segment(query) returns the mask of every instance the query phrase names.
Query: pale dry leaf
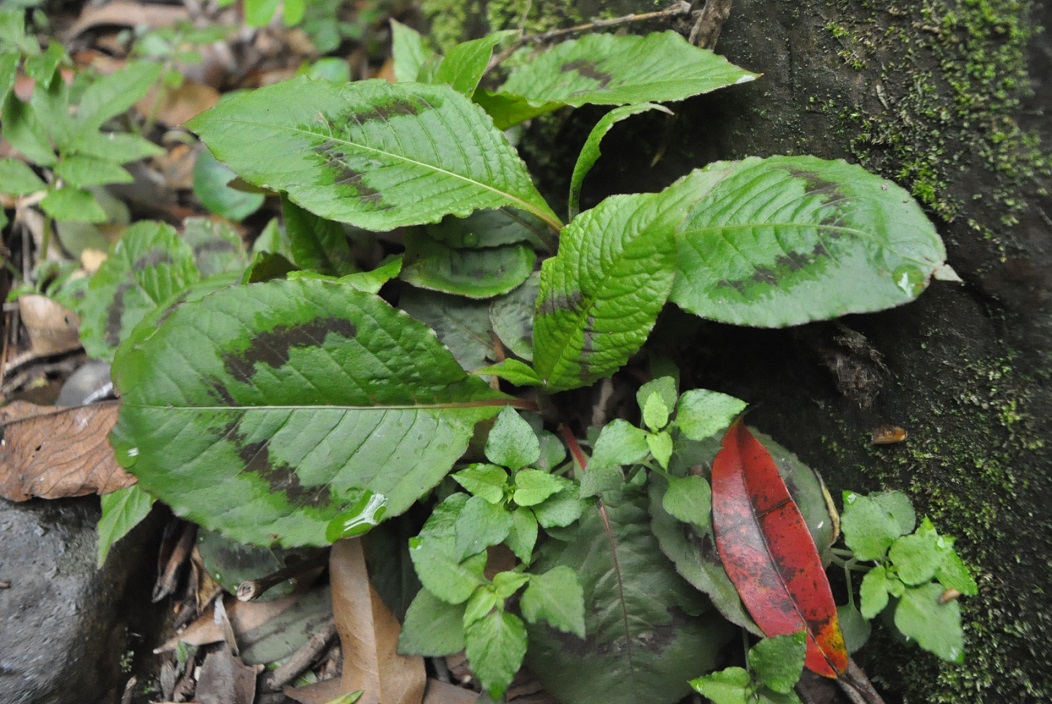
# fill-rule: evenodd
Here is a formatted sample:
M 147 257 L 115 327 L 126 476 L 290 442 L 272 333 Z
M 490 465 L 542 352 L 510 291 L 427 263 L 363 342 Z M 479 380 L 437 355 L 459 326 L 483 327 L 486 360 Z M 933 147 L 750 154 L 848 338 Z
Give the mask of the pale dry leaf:
M 262 666 L 247 666 L 234 654 L 224 647 L 217 651 L 207 655 L 202 665 L 194 700 L 198 704 L 252 704 L 255 698 L 257 674 L 262 670 Z
M 401 625 L 371 585 L 360 539 L 347 539 L 334 544 L 330 557 L 330 579 L 333 602 L 333 612 L 341 642 L 344 661 L 341 685 L 344 692 L 364 690 L 360 704 L 422 704 L 426 680 L 423 658 L 400 656 L 396 651 Z
M 173 89 L 165 89 L 159 94 L 159 88 L 156 84 L 136 104 L 136 109 L 143 115 L 168 126 L 177 126 L 217 104 L 221 94 L 213 87 L 185 79 L 180 87 Z
M 454 684 L 434 679 L 428 679 L 423 704 L 474 704 L 481 698 L 479 693 Z
M 0 409 L 0 496 L 12 501 L 24 501 L 34 497 L 52 499 L 85 495 L 92 493 L 104 494 L 133 485 L 137 479 L 123 470 L 117 463 L 107 437 L 116 421 L 119 401 L 112 401 L 70 408 L 43 406 L 17 401 Z
M 124 1 L 119 0 L 101 5 L 87 4 L 77 21 L 65 32 L 64 41 L 68 41 L 89 29 L 104 26 L 115 26 L 134 27 L 145 26 L 155 29 L 174 25 L 179 22 L 191 20 L 187 7 Z
M 286 687 L 282 690 L 286 697 L 300 704 L 327 704 L 343 694 L 340 677 L 336 677 L 300 687 Z
M 291 594 L 286 597 L 271 601 L 240 602 L 231 596 L 224 605 L 228 620 L 236 636 L 240 636 L 261 626 L 290 608 L 301 595 Z M 209 609 L 179 634 L 156 649 L 156 653 L 174 650 L 180 641 L 196 647 L 224 641 L 224 631 L 221 625 L 216 623 L 213 609 Z
M 81 346 L 79 334 L 80 319 L 74 312 L 45 296 L 29 294 L 20 296 L 18 300 L 21 319 L 28 333 L 32 352 L 38 356 L 49 356 L 77 349 Z

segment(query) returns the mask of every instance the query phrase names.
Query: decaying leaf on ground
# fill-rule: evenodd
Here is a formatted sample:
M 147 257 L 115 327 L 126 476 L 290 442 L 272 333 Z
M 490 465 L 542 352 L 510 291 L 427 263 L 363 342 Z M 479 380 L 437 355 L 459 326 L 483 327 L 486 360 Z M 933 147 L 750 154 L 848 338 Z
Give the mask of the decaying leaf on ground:
M 40 406 L 17 400 L 0 409 L 0 431 L 3 439 L 0 445 L 0 496 L 12 501 L 25 501 L 32 498 L 56 499 L 96 493 L 103 494 L 133 485 L 137 480 L 117 464 L 107 437 L 117 418 L 117 401 L 67 408 Z

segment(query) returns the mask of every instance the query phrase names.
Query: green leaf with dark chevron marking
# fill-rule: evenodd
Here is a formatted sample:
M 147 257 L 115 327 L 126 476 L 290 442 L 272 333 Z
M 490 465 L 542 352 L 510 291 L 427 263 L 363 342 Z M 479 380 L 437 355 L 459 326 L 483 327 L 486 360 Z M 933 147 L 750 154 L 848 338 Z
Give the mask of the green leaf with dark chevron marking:
M 675 274 L 673 227 L 682 214 L 673 206 L 676 193 L 621 195 L 606 199 L 595 208 L 580 214 L 561 234 L 558 255 L 543 262 L 534 326 L 533 363 L 549 390 L 556 391 L 587 385 L 616 371 L 643 345 L 672 287 Z
M 170 225 L 153 221 L 142 221 L 129 228 L 121 239 L 113 245 L 109 256 L 92 278 L 80 310 L 82 319 L 81 336 L 85 349 L 91 357 L 112 361 L 115 349 L 147 313 L 200 279 L 191 247 L 179 237 Z
M 218 158 L 251 183 L 287 192 L 291 200 L 322 217 L 380 232 L 407 225 L 436 222 L 449 213 L 463 217 L 478 209 L 512 206 L 538 216 L 557 229 L 561 224 L 534 186 L 521 159 L 489 117 L 466 97 L 445 85 L 393 84 L 378 79 L 340 85 L 301 77 L 246 93 L 194 118 L 190 124 Z
M 501 99 L 506 103 L 520 97 L 544 112 L 563 105 L 580 106 L 586 104 L 617 105 L 680 100 L 728 86 L 754 80 L 758 75 L 733 65 L 711 51 L 694 47 L 674 31 L 641 35 L 590 34 L 580 39 L 564 42 L 513 71 L 496 96 L 485 96 L 488 102 Z M 505 110 L 500 112 L 504 123 L 509 123 Z M 518 111 L 526 117 L 531 116 L 529 110 Z
M 670 299 L 686 311 L 721 322 L 760 327 L 780 327 L 885 309 L 912 301 L 925 289 L 934 271 L 945 261 L 945 249 L 935 229 L 911 196 L 897 185 L 843 161 L 828 161 L 808 156 L 780 157 L 716 163 L 688 175 L 665 191 L 691 195 L 685 218 L 677 228 L 678 273 Z
M 121 414 L 111 437 L 119 460 L 139 477 L 140 485 L 185 517 L 243 542 L 255 544 L 324 545 L 326 525 L 368 488 L 388 498 L 388 515 L 397 515 L 437 484 L 467 447 L 477 421 L 493 416 L 510 399 L 464 372 L 431 330 L 372 295 L 334 281 L 270 281 L 220 290 L 191 305 L 179 307 L 153 336 L 122 348 L 114 364 L 114 379 L 122 394 Z

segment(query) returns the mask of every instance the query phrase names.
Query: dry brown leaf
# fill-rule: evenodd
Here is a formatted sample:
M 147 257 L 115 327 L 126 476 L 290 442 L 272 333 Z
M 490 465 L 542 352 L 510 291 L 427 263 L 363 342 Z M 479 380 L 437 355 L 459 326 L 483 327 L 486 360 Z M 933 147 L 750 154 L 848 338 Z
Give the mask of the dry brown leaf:
M 423 704 L 474 704 L 480 699 L 480 694 L 469 689 L 435 679 L 428 679 Z
M 325 704 L 342 695 L 341 681 L 338 677 L 299 687 L 287 687 L 282 691 L 287 697 L 301 704 Z
M 169 126 L 178 126 L 202 112 L 216 105 L 221 94 L 213 87 L 185 79 L 180 87 L 173 89 L 166 89 L 159 94 L 159 87 L 155 84 L 145 96 L 136 103 L 137 110 L 143 115 Z
M 359 704 L 421 704 L 427 679 L 423 658 L 400 656 L 396 651 L 401 625 L 371 585 L 360 539 L 341 540 L 333 546 L 330 557 L 330 579 L 333 602 L 333 612 L 342 645 L 343 663 L 342 692 L 365 691 Z
M 252 704 L 255 698 L 256 688 L 256 677 L 263 668 L 262 666 L 247 666 L 225 647 L 208 655 L 202 664 L 195 695 L 195 703 L 200 704 Z
M 173 25 L 181 21 L 190 21 L 189 11 L 183 6 L 178 6 L 119 1 L 100 5 L 88 4 L 78 19 L 65 33 L 63 41 L 68 41 L 89 29 L 104 26 L 118 26 L 129 27 L 146 26 L 154 29 Z
M 252 631 L 287 610 L 301 596 L 294 593 L 280 599 L 269 601 L 241 602 L 232 597 L 228 597 L 224 604 L 227 617 L 236 636 Z M 180 641 L 196 647 L 224 641 L 224 627 L 216 622 L 214 609 L 209 609 L 177 636 L 169 640 L 156 649 L 156 653 L 164 652 L 175 649 Z
M 136 478 L 124 471 L 117 463 L 106 437 L 116 422 L 119 401 L 112 401 L 71 408 L 43 406 L 17 401 L 0 409 L 0 431 L 4 435 L 0 450 L 0 496 L 13 501 L 24 501 L 34 497 L 50 499 L 78 496 L 93 493 L 105 494 L 136 483 Z
M 79 334 L 80 320 L 75 313 L 45 296 L 29 294 L 20 296 L 18 300 L 20 314 L 29 336 L 31 349 L 37 356 L 49 356 L 77 349 L 81 346 Z

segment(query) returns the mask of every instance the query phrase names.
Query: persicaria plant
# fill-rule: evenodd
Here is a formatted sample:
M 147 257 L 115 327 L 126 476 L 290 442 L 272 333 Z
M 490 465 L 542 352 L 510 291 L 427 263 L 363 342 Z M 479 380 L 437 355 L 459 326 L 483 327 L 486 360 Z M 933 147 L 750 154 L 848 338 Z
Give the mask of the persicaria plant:
M 557 412 L 556 394 L 597 384 L 647 350 L 647 338 L 667 303 L 702 318 L 745 326 L 782 327 L 904 305 L 949 271 L 936 229 L 905 190 L 854 165 L 802 155 L 717 162 L 691 172 L 660 192 L 614 195 L 580 212 L 580 190 L 610 127 L 632 115 L 758 77 L 668 31 L 645 36 L 597 34 L 558 44 L 491 82 L 486 71 L 503 33 L 460 44 L 441 57 L 407 27 L 394 25 L 396 82 L 295 79 L 232 97 L 189 123 L 209 149 L 244 182 L 281 198 L 282 216 L 247 251 L 224 227 L 194 221 L 183 231 L 148 221 L 131 228 L 93 279 L 82 307 L 84 347 L 110 360 L 122 403 L 111 444 L 139 484 L 105 498 L 106 521 L 132 523 L 156 497 L 180 515 L 236 541 L 259 546 L 318 546 L 399 524 L 413 526 L 408 551 L 422 586 L 405 613 L 400 648 L 407 653 L 439 655 L 462 651 L 488 695 L 498 701 L 525 659 L 554 695 L 566 702 L 675 702 L 693 688 L 718 702 L 790 701 L 802 668 L 853 683 L 848 654 L 864 642 L 872 619 L 886 610 L 899 630 L 942 658 L 959 661 L 964 649 L 956 594 L 973 594 L 976 586 L 949 541 L 916 516 L 903 494 L 847 495 L 842 523 L 846 548 L 836 548 L 839 519 L 816 474 L 775 442 L 746 428 L 743 401 L 711 390 L 680 390 L 675 375 L 659 375 L 637 390 L 638 425 L 621 418 L 597 428 Z M 588 104 L 612 106 L 588 137 L 575 166 L 566 203 L 551 204 L 542 196 L 504 130 L 546 113 Z M 744 664 L 714 673 L 734 624 L 760 637 Z M 848 603 L 838 608 L 823 569 L 832 559 L 847 569 Z M 860 607 L 851 592 L 862 570 Z

